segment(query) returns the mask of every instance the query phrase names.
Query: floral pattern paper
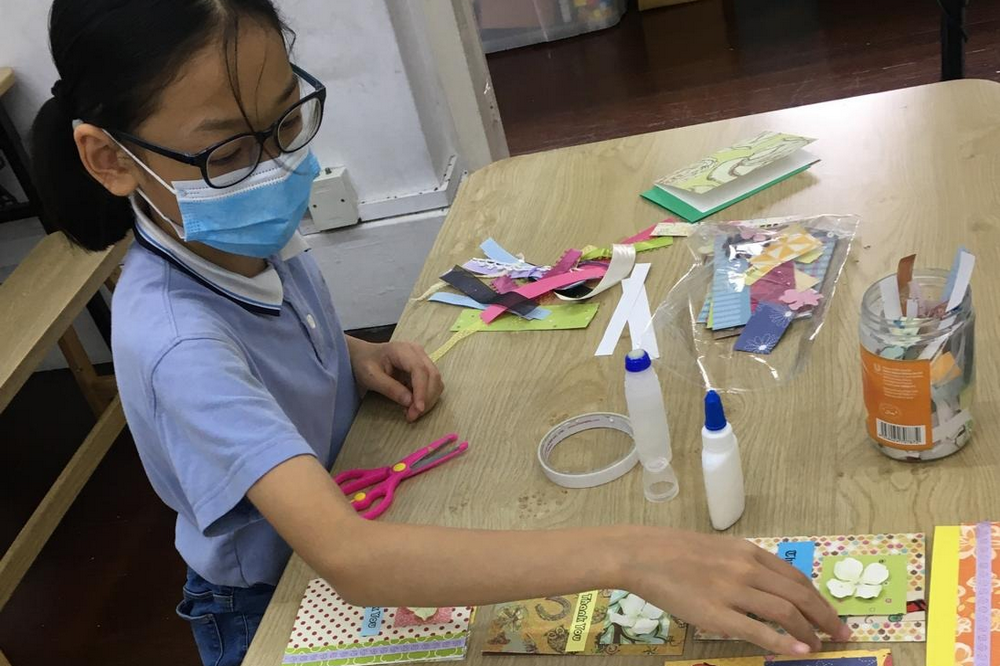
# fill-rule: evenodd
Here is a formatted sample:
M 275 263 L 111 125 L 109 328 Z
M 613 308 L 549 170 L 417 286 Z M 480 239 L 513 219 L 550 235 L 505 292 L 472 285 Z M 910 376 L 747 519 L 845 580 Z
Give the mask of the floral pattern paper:
M 957 608 L 958 619 L 956 627 L 955 646 L 955 666 L 974 666 L 976 618 L 976 599 L 980 591 L 977 587 L 977 565 L 976 550 L 977 544 L 976 525 L 962 525 L 959 540 L 959 578 Z M 990 652 L 994 659 L 1000 654 L 1000 610 L 995 601 L 996 594 L 1000 589 L 1000 560 L 997 556 L 997 544 L 1000 544 L 1000 523 L 994 523 L 990 526 L 991 536 L 991 584 L 990 643 Z
M 599 590 L 597 594 L 591 622 L 586 637 L 584 649 L 574 654 L 585 655 L 667 655 L 674 656 L 682 654 L 687 630 L 684 624 L 636 596 L 620 590 Z M 573 612 L 580 595 L 565 595 L 498 605 L 494 610 L 494 617 L 488 629 L 484 653 L 572 655 L 567 646 L 573 622 Z

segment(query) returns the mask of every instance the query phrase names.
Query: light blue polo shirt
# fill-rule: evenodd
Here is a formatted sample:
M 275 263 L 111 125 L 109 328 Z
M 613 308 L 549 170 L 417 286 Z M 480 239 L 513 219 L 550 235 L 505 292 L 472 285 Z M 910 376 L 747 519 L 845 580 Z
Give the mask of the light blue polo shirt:
M 175 545 L 187 564 L 210 583 L 244 587 L 259 583 L 276 584 L 291 550 L 245 497 L 249 488 L 275 466 L 297 455 L 314 455 L 325 468 L 332 464 L 350 427 L 359 403 L 346 343 L 327 285 L 298 234 L 263 273 L 250 279 L 224 270 L 190 252 L 136 209 L 136 243 L 129 249 L 113 299 L 112 349 L 117 380 L 127 420 L 148 477 L 161 499 L 177 513 Z

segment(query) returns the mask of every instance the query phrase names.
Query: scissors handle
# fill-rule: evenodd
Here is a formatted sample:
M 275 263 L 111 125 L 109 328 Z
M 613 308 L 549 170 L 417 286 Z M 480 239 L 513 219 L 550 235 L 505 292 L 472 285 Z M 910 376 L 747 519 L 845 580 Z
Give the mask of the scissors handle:
M 362 517 L 369 520 L 375 519 L 382 515 L 392 504 L 395 491 L 401 481 L 405 478 L 401 475 L 392 475 L 387 479 L 377 484 L 367 492 L 359 492 L 350 500 L 356 511 L 361 512 Z
M 354 469 L 345 471 L 337 475 L 334 479 L 335 482 L 346 495 L 350 495 L 368 487 L 383 481 L 389 477 L 390 469 L 386 467 L 374 469 Z

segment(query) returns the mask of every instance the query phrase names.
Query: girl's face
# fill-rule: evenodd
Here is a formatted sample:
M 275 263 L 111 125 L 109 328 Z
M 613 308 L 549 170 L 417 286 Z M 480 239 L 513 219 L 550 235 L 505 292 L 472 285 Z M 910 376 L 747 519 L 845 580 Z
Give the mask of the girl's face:
M 291 68 L 282 36 L 274 30 L 246 20 L 240 30 L 237 50 L 230 46 L 229 66 L 218 40 L 193 55 L 160 94 L 156 110 L 130 133 L 148 142 L 179 152 L 195 154 L 208 147 L 244 132 L 269 128 L 300 98 L 299 80 Z M 138 188 L 166 215 L 180 225 L 181 216 L 175 196 L 137 164 L 99 129 L 89 125 L 80 125 L 75 134 L 82 158 L 88 169 L 109 191 L 120 196 L 131 194 Z M 130 150 L 165 182 L 202 180 L 200 169 L 130 145 Z M 261 159 L 266 160 L 276 156 L 266 152 Z

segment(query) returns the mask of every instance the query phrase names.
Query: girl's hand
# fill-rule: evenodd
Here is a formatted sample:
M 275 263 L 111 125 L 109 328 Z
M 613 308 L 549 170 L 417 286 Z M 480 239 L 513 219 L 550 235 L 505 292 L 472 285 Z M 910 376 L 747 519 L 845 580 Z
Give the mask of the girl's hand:
M 407 421 L 412 422 L 418 419 L 433 408 L 443 391 L 443 383 L 440 373 L 423 348 L 412 342 L 394 342 L 375 344 L 348 337 L 348 344 L 352 367 L 356 381 L 363 391 L 372 390 L 403 406 Z
M 788 563 L 742 539 L 686 532 L 670 532 L 663 543 L 654 547 L 636 548 L 632 567 L 634 580 L 628 588 L 683 620 L 706 631 L 752 642 L 774 653 L 789 655 L 804 655 L 823 646 L 814 629 L 818 627 L 839 643 L 849 640 L 851 633 L 808 578 Z M 788 631 L 787 635 L 781 634 L 762 622 L 748 617 L 748 613 L 776 623 Z

